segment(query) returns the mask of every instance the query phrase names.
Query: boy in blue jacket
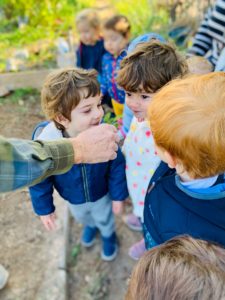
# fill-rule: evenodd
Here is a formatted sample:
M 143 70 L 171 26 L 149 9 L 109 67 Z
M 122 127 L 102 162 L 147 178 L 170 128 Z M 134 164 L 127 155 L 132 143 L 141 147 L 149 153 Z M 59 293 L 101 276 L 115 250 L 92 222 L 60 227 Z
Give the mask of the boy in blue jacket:
M 120 150 L 118 150 L 117 158 L 106 163 L 92 164 L 79 164 L 73 167 L 65 174 L 52 176 L 40 183 L 30 188 L 30 193 L 33 206 L 35 213 L 39 215 L 46 229 L 50 230 L 55 228 L 55 209 L 53 201 L 53 188 L 55 188 L 62 197 L 69 202 L 69 207 L 72 214 L 76 220 L 84 225 L 81 241 L 82 245 L 89 247 L 93 245 L 97 230 L 99 230 L 102 238 L 102 251 L 101 255 L 102 259 L 108 261 L 113 260 L 116 256 L 118 246 L 115 231 L 115 225 L 113 211 L 118 214 L 122 208 L 122 201 L 126 199 L 128 195 L 125 173 L 125 160 Z M 71 68 L 57 71 L 49 75 L 42 90 L 42 105 L 43 109 L 51 123 L 46 126 L 38 137 L 39 140 L 53 140 L 62 137 L 74 137 L 81 132 L 88 128 L 99 125 L 103 116 L 103 112 L 101 104 L 100 86 L 97 80 L 97 72 L 94 70 L 86 70 L 75 68 Z M 111 199 L 113 199 L 113 206 Z
M 175 236 L 186 234 L 209 241 L 218 243 L 225 246 L 225 182 L 224 178 L 225 164 L 225 141 L 224 137 L 225 129 L 225 73 L 217 72 L 204 75 L 192 76 L 182 80 L 177 79 L 161 89 L 154 97 L 149 107 L 148 116 L 158 155 L 166 163 L 161 163 L 152 177 L 145 200 L 144 215 L 144 222 L 145 240 L 147 249 L 162 243 Z

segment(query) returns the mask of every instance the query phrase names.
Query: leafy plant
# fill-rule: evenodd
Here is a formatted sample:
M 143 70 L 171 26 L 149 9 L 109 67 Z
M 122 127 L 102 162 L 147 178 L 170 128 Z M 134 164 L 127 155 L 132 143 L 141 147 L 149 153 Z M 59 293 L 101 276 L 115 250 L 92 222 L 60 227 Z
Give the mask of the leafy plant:
M 122 0 L 124 1 L 116 0 L 112 0 L 113 5 L 115 6 L 118 12 L 127 16 L 133 26 L 131 28 L 133 37 L 135 37 L 146 32 L 150 32 L 155 31 L 164 35 L 166 35 L 166 31 L 165 27 L 168 23 L 168 12 L 164 9 L 158 9 L 156 5 L 158 1 L 154 0 L 153 1 L 143 0 L 138 0 L 140 1 L 132 0 Z
M 39 96 L 40 94 L 41 93 L 37 90 L 32 88 L 20 88 L 22 89 L 17 89 L 11 93 L 6 97 L 0 97 L 0 105 L 6 102 L 10 103 L 9 102 L 22 105 L 23 103 L 23 101 L 32 101 L 36 100 L 36 96 Z
M 81 251 L 81 244 L 78 244 L 74 246 L 71 253 L 72 259 L 72 263 L 75 265 L 77 258 Z
M 67 37 L 69 31 L 73 32 L 75 39 L 77 38 L 74 19 L 77 12 L 87 7 L 95 7 L 97 0 L 42 0 L 38 1 L 34 0 L 0 0 L 0 46 L 1 50 L 0 57 L 0 72 L 4 70 L 6 65 L 6 60 L 14 54 L 15 50 L 22 48 L 27 48 L 30 54 L 28 60 L 28 66 L 32 65 L 37 66 L 52 66 L 51 61 L 55 61 L 55 54 L 52 50 L 55 46 L 55 42 L 57 38 L 62 36 Z M 135 37 L 143 33 L 153 31 L 166 35 L 169 19 L 167 10 L 156 6 L 157 0 L 138 0 L 107 0 L 105 4 L 115 8 L 117 12 L 127 16 L 131 22 L 132 26 L 132 37 Z M 44 51 L 40 50 L 35 52 L 33 50 L 33 45 L 38 43 L 44 41 L 48 43 L 48 47 Z M 18 26 L 19 23 L 23 25 Z
M 111 112 L 107 112 L 104 116 L 103 118 L 103 122 L 109 124 L 114 125 L 117 129 L 119 125 L 119 122 L 117 121 L 121 120 L 122 116 L 116 116 L 112 113 Z
M 49 44 L 49 48 L 53 48 L 52 47 L 59 36 L 64 36 L 68 34 L 69 30 L 74 30 L 75 25 L 74 19 L 76 12 L 86 7 L 94 5 L 95 0 L 47 0 L 43 1 L 27 0 L 0 0 L 0 46 L 1 50 L 0 59 L 0 71 L 4 71 L 6 64 L 6 59 L 12 55 L 15 50 L 22 47 L 27 47 L 40 40 L 46 40 Z M 37 58 L 33 57 L 33 60 L 37 63 L 40 58 L 38 54 Z M 20 21 L 24 22 L 22 26 L 18 26 Z M 31 63 L 32 52 L 28 60 Z M 39 54 L 43 57 L 42 53 Z

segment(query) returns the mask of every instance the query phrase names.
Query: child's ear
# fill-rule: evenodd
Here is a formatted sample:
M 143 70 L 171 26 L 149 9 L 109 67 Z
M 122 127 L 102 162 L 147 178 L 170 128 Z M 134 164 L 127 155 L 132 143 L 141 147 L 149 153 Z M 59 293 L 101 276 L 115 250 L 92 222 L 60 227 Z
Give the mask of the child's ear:
M 167 163 L 170 168 L 175 168 L 177 164 L 176 158 L 171 155 L 168 151 L 165 151 L 164 153 L 165 159 Z
M 63 125 L 64 128 L 67 129 L 69 122 L 70 121 L 61 114 L 60 114 L 56 116 L 55 119 L 59 124 Z

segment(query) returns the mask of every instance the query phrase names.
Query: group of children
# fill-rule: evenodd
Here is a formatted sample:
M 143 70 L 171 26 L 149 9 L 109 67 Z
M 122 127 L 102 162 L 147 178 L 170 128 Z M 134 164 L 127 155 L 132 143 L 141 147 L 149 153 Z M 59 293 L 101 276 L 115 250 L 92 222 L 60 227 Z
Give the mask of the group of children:
M 129 131 L 124 133 L 125 141 L 115 160 L 99 164 L 81 164 L 75 166 L 65 174 L 52 176 L 29 189 L 35 213 L 39 215 L 45 227 L 49 230 L 55 228 L 55 210 L 53 198 L 54 187 L 63 198 L 69 202 L 70 211 L 76 220 L 84 225 L 81 240 L 82 246 L 89 247 L 93 245 L 98 230 L 101 234 L 102 244 L 101 258 L 107 261 L 114 260 L 118 251 L 118 244 L 115 227 L 114 214 L 120 214 L 123 210 L 123 202 L 130 196 L 134 211 L 123 219 L 131 229 L 143 231 L 143 238 L 129 249 L 129 255 L 137 260 L 148 250 L 174 237 L 185 234 L 225 246 L 225 181 L 224 177 L 225 165 L 224 149 L 225 117 L 225 74 L 221 72 L 212 73 L 211 65 L 204 59 L 195 57 L 186 59 L 180 55 L 176 49 L 157 34 L 144 35 L 135 40 L 128 46 L 130 34 L 130 23 L 125 16 L 117 15 L 108 20 L 103 27 L 103 39 L 100 34 L 100 25 L 96 14 L 89 9 L 77 16 L 76 21 L 81 41 L 77 51 L 78 64 L 79 68 L 71 68 L 57 71 L 49 75 L 42 90 L 42 106 L 49 122 L 38 125 L 34 133 L 34 138 L 52 140 L 62 137 L 66 138 L 75 136 L 86 129 L 101 123 L 103 117 L 102 100 L 107 94 L 111 99 L 115 115 L 122 115 L 125 100 L 131 122 L 127 127 Z M 141 297 L 126 299 L 146 299 Z M 124 120 L 128 116 L 124 113 Z

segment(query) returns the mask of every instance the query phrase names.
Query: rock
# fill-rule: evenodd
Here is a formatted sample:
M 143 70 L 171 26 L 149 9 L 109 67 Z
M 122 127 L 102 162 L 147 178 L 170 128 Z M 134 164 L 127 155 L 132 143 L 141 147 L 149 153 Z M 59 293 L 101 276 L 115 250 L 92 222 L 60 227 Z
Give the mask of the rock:
M 8 95 L 9 93 L 10 95 L 10 90 L 3 86 L 0 86 L 0 97 L 3 97 Z
M 9 58 L 8 60 L 7 58 L 6 65 L 6 72 L 18 71 L 25 70 L 26 68 L 24 61 L 20 59 L 14 58 Z
M 0 264 L 0 290 L 4 288 L 7 283 L 9 275 L 8 271 Z
M 29 51 L 26 49 L 19 49 L 21 50 L 17 50 L 14 55 L 14 58 L 22 60 L 27 60 L 29 57 Z
M 62 53 L 57 54 L 57 59 L 56 57 L 57 62 L 57 66 L 60 68 L 70 67 L 74 67 L 75 65 L 75 54 L 72 52 L 67 53 L 61 54 Z

